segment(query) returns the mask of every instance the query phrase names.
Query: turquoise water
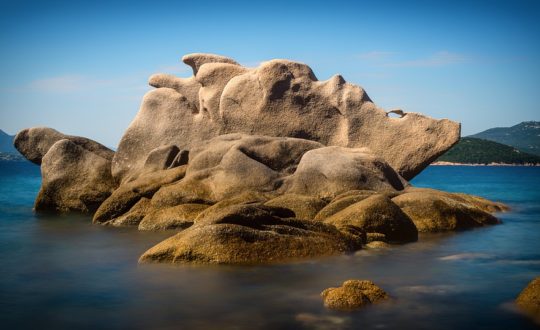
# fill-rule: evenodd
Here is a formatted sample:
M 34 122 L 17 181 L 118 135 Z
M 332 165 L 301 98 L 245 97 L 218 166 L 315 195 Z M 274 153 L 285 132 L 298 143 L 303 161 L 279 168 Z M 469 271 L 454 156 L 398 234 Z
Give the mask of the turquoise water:
M 118 229 L 92 225 L 89 217 L 78 215 L 34 215 L 31 205 L 40 186 L 39 168 L 30 164 L 0 163 L 0 326 L 4 329 L 54 328 L 59 329 L 415 329 L 535 329 L 531 322 L 514 311 L 511 301 L 532 278 L 540 274 L 540 168 L 506 167 L 430 167 L 414 180 L 414 185 L 476 194 L 508 203 L 514 210 L 501 215 L 502 225 L 451 234 L 420 236 L 419 242 L 382 250 L 360 251 L 353 255 L 333 257 L 292 264 L 250 267 L 208 266 L 137 265 L 137 257 L 148 248 L 171 234 L 139 232 L 129 228 Z M 351 278 L 373 280 L 395 298 L 392 303 L 374 306 L 352 313 L 335 312 L 324 309 L 318 293 Z

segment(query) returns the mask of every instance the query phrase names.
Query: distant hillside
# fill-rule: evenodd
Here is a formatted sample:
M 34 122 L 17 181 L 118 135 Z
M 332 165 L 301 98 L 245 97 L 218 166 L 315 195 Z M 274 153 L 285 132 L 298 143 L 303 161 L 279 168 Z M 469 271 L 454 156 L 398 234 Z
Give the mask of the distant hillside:
M 540 122 L 536 121 L 530 121 L 526 122 L 523 122 L 517 125 L 510 127 L 506 127 L 494 128 L 469 136 L 470 137 L 493 141 L 514 147 L 531 154 L 540 155 Z
M 0 132 L 0 152 L 13 153 L 17 153 L 18 155 L 18 151 L 14 148 L 13 144 L 13 140 L 14 136 L 9 135 L 3 131 L 1 129 Z
M 505 163 L 506 164 L 540 164 L 540 156 L 529 154 L 510 146 L 495 142 L 476 138 L 464 137 L 453 147 L 446 153 L 437 160 L 447 162 L 473 164 Z

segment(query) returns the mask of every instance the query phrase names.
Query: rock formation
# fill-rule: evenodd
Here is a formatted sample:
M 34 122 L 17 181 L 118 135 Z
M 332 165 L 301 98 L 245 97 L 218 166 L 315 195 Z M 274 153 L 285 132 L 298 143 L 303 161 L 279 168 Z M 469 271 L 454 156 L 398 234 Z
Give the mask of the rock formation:
M 51 128 L 38 127 L 21 130 L 15 137 L 14 144 L 18 151 L 31 161 L 41 166 L 42 178 L 42 185 L 35 202 L 35 209 L 46 211 L 71 211 L 94 212 L 105 199 L 110 196 L 117 186 L 111 175 L 111 161 L 115 153 L 106 147 L 92 140 L 82 137 L 65 135 Z
M 525 314 L 529 316 L 538 324 L 540 324 L 540 277 L 535 277 L 519 295 L 516 300 L 517 305 Z
M 364 306 L 381 302 L 389 299 L 388 294 L 383 290 L 372 282 L 367 280 L 348 280 L 343 283 L 341 287 L 335 288 L 329 288 L 320 293 L 324 300 L 324 304 L 327 308 L 341 310 L 352 310 L 364 307 Z
M 326 81 L 318 81 L 311 69 L 305 64 L 284 60 L 270 60 L 253 69 L 245 68 L 229 58 L 208 54 L 191 54 L 184 56 L 183 61 L 192 67 L 194 76 L 187 78 L 178 78 L 170 75 L 160 74 L 150 77 L 150 85 L 158 88 L 145 95 L 139 112 L 123 136 L 113 161 L 113 176 L 121 182 L 137 176 L 144 166 L 148 154 L 154 149 L 169 145 L 189 150 L 201 143 L 219 135 L 230 133 L 239 133 L 302 138 L 319 142 L 325 145 L 355 148 L 366 147 L 389 164 L 408 181 L 459 140 L 460 124 L 445 119 L 437 120 L 415 113 L 401 112 L 402 118 L 391 118 L 384 110 L 377 107 L 362 88 L 346 82 L 341 76 L 337 75 Z
M 144 96 L 140 110 L 122 138 L 116 153 L 96 142 L 85 138 L 65 135 L 50 128 L 26 128 L 16 136 L 14 144 L 25 157 L 41 166 L 43 181 L 35 206 L 35 210 L 74 211 L 94 213 L 93 223 L 114 226 L 137 226 L 139 230 L 170 230 L 173 236 L 150 249 L 140 258 L 140 262 L 252 263 L 285 261 L 353 252 L 365 246 L 377 247 L 416 241 L 420 232 L 457 230 L 498 223 L 492 213 L 506 210 L 504 205 L 473 196 L 412 187 L 408 182 L 435 158 L 453 145 L 459 139 L 459 124 L 446 120 L 435 120 L 419 114 L 391 110 L 401 118 L 391 117 L 372 102 L 362 88 L 345 82 L 341 75 L 319 82 L 306 64 L 282 60 L 267 61 L 254 69 L 245 68 L 230 58 L 208 54 L 190 54 L 182 60 L 192 67 L 194 76 L 185 79 L 159 73 L 150 78 L 150 84 L 157 88 Z

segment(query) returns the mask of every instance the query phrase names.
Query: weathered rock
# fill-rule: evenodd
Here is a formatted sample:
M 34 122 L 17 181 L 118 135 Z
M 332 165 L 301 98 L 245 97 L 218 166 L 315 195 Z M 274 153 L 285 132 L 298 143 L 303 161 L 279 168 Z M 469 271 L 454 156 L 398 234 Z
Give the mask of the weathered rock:
M 366 249 L 384 249 L 390 247 L 390 244 L 387 243 L 382 241 L 372 241 L 368 243 L 365 246 Z
M 292 214 L 289 210 L 252 205 L 233 205 L 228 208 L 224 208 L 220 214 L 214 214 L 197 220 L 195 225 L 160 243 L 143 254 L 139 262 L 201 263 L 244 264 L 267 263 L 331 255 L 355 251 L 361 248 L 361 239 L 357 236 L 341 232 L 333 226 L 319 222 L 280 218 L 287 211 Z
M 361 308 L 367 305 L 378 303 L 390 299 L 387 293 L 372 282 L 367 280 L 346 280 L 341 287 L 336 288 L 332 287 L 325 290 L 321 293 L 325 307 L 332 309 L 343 310 L 347 311 Z
M 301 156 L 308 150 L 323 147 L 319 143 L 302 139 L 249 136 L 241 134 L 229 134 L 215 138 L 190 151 L 190 158 L 185 179 L 176 184 L 164 187 L 157 192 L 152 202 L 155 206 L 166 207 L 186 203 L 203 201 L 207 203 L 213 203 L 248 191 L 263 192 L 275 192 L 282 184 L 284 177 L 290 175 L 295 169 Z
M 195 75 L 197 75 L 199 69 L 203 64 L 212 63 L 224 63 L 240 65 L 237 62 L 230 58 L 223 56 L 213 54 L 199 53 L 191 53 L 193 54 L 188 54 L 182 57 L 182 61 L 186 64 L 192 67 L 193 73 Z
M 418 232 L 414 224 L 408 216 L 395 204 L 387 197 L 381 195 L 373 195 L 361 201 L 351 205 L 339 212 L 324 220 L 324 222 L 338 226 L 350 225 L 355 226 L 363 230 L 367 233 L 380 233 L 385 235 L 386 239 L 390 242 L 409 242 L 418 240 Z
M 107 221 L 103 223 L 105 225 L 118 227 L 129 226 L 138 226 L 139 224 L 144 218 L 151 208 L 151 202 L 149 198 L 142 197 L 125 213 L 111 220 Z
M 377 193 L 378 192 L 367 190 L 352 190 L 345 193 L 341 194 L 337 196 L 328 204 L 322 209 L 318 212 L 314 219 L 320 221 L 322 221 L 340 211 L 351 205 L 361 201 Z
M 327 204 L 324 200 L 316 197 L 294 194 L 284 194 L 266 202 L 264 205 L 269 206 L 280 207 L 288 209 L 293 211 L 295 215 L 294 217 L 299 219 L 310 220 L 314 219 L 315 215 Z
M 388 241 L 385 234 L 373 232 L 366 234 L 366 243 L 370 243 L 378 241 L 381 242 L 386 242 Z
M 278 224 L 282 222 L 282 218 L 294 218 L 294 212 L 288 209 L 277 207 L 266 206 L 255 203 L 253 204 L 242 204 L 232 205 L 201 214 L 195 219 L 197 224 L 220 224 L 224 223 L 235 224 L 258 228 L 259 227 L 258 223 L 271 224 Z
M 273 136 L 300 137 L 330 145 L 349 147 L 367 147 L 376 155 L 384 159 L 406 179 L 411 179 L 431 162 L 457 142 L 460 134 L 460 125 L 447 119 L 435 120 L 419 114 L 402 112 L 402 118 L 390 118 L 384 110 L 376 107 L 361 87 L 347 83 L 339 74 L 326 81 L 318 81 L 311 69 L 305 64 L 283 60 L 274 60 L 262 63 L 257 69 L 246 69 L 233 60 L 222 56 L 207 54 L 190 54 L 182 59 L 193 68 L 194 76 L 190 78 L 179 78 L 162 74 L 150 77 L 150 85 L 159 88 L 148 93 L 144 98 L 139 112 L 122 138 L 113 162 L 113 174 L 120 182 L 140 171 L 149 152 L 154 149 L 166 145 L 175 145 L 182 149 L 190 150 L 194 146 L 221 134 L 237 132 Z
M 68 139 L 61 139 L 51 146 L 41 160 L 42 185 L 35 202 L 35 210 L 40 211 L 58 211 L 62 212 L 71 211 L 94 212 L 105 199 L 110 196 L 116 186 L 110 171 L 111 163 L 110 159 L 104 158 L 98 154 L 84 148 Z
M 144 218 L 138 225 L 139 230 L 160 230 L 183 229 L 190 227 L 194 222 L 198 215 L 204 210 L 209 207 L 209 205 L 203 204 L 182 204 L 180 205 L 163 209 L 154 209 L 148 212 Z
M 302 157 L 294 174 L 285 179 L 283 188 L 286 192 L 315 196 L 322 198 L 333 198 L 339 194 L 351 190 L 364 190 L 389 191 L 402 190 L 407 183 L 382 159 L 374 156 L 366 149 L 360 149 L 346 148 L 333 146 L 320 148 L 308 151 Z
M 486 204 L 482 204 L 482 199 L 470 197 L 464 198 L 463 194 L 458 195 L 430 189 L 411 189 L 406 192 L 392 199 L 413 221 L 419 232 L 434 232 L 460 230 L 492 224 L 496 224 L 500 222 L 499 220 L 489 213 L 483 210 L 488 208 L 495 207 L 496 204 L 486 200 Z
M 169 168 L 172 164 L 176 157 L 180 151 L 175 145 L 165 145 L 167 146 L 162 146 L 155 149 L 150 152 L 147 157 L 143 168 L 143 172 L 152 172 Z
M 532 318 L 536 323 L 540 324 L 540 277 L 537 277 L 530 282 L 527 286 L 519 295 L 516 300 L 516 303 L 521 310 Z
M 110 161 L 114 157 L 114 152 L 108 148 L 92 140 L 83 137 L 66 135 L 59 132 L 53 129 L 44 127 L 35 127 L 22 130 L 15 137 L 14 144 L 18 151 L 26 157 L 29 160 L 34 163 L 40 165 L 44 156 L 55 143 L 61 140 L 66 139 L 84 149 Z
M 124 214 L 143 197 L 150 198 L 163 186 L 179 180 L 184 177 L 187 168 L 185 165 L 180 167 L 149 173 L 144 175 L 133 181 L 122 185 L 112 193 L 113 194 L 101 204 L 94 215 L 93 220 L 94 223 L 103 223 L 114 219 Z

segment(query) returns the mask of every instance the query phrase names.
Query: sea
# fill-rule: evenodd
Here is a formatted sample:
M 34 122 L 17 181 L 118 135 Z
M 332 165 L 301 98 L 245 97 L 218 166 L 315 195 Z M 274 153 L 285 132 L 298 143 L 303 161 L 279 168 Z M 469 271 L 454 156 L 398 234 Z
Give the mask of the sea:
M 152 264 L 138 265 L 138 257 L 145 251 L 174 232 L 140 232 L 133 228 L 112 228 L 91 224 L 91 217 L 78 214 L 37 214 L 31 210 L 41 181 L 39 167 L 25 162 L 0 162 L 0 329 L 331 329 L 535 329 L 536 325 L 516 310 L 513 301 L 530 280 L 540 275 L 540 167 L 506 167 L 430 166 L 412 181 L 412 185 L 473 194 L 508 204 L 512 210 L 498 215 L 503 224 L 454 233 L 420 235 L 418 242 L 393 246 L 387 249 L 361 250 L 354 254 L 283 264 L 256 266 L 207 266 Z M 320 294 L 325 288 L 338 286 L 347 279 L 370 279 L 389 293 L 391 301 L 352 312 L 333 311 L 324 308 Z

